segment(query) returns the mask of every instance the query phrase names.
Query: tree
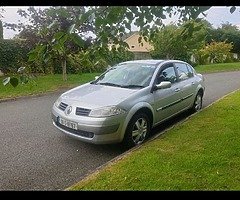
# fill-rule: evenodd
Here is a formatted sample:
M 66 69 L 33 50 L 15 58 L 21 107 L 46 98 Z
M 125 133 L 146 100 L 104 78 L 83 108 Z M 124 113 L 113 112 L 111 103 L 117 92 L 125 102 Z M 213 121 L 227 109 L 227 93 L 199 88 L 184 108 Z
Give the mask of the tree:
M 86 12 L 86 8 L 82 6 L 75 6 L 65 7 L 62 6 L 58 7 L 52 7 L 42 10 L 41 9 L 37 10 L 33 7 L 29 7 L 27 11 L 22 10 L 18 10 L 19 14 L 24 17 L 28 17 L 30 21 L 30 25 L 17 24 L 4 24 L 9 28 L 14 29 L 19 28 L 21 31 L 18 37 L 26 39 L 26 43 L 35 48 L 29 55 L 29 61 L 37 61 L 41 60 L 44 64 L 51 59 L 57 59 L 61 61 L 62 70 L 63 74 L 63 80 L 67 80 L 66 71 L 66 61 L 69 54 L 79 50 L 87 47 L 91 43 L 90 38 L 83 39 L 81 36 L 86 35 L 88 32 L 93 30 L 91 23 L 87 21 L 78 26 L 77 26 L 71 22 Z
M 233 25 L 227 21 L 226 23 L 222 23 L 221 25 L 221 29 L 225 31 L 227 31 L 234 32 L 239 31 L 236 25 Z
M 220 25 L 222 26 L 216 29 L 209 29 L 209 31 L 206 39 L 207 43 L 211 43 L 213 41 L 219 42 L 223 42 L 225 41 L 233 44 L 233 48 L 231 50 L 232 53 L 240 53 L 240 31 L 236 26 L 231 24 L 228 22 L 227 22 Z
M 165 27 L 161 29 L 160 30 L 155 36 L 152 41 L 152 45 L 154 46 L 154 50 L 151 53 L 151 54 L 153 58 L 164 59 L 177 59 L 184 60 L 189 62 L 192 54 L 199 49 L 204 46 L 205 43 L 206 31 L 205 23 L 199 22 L 195 22 L 191 20 L 181 24 L 181 26 L 171 25 Z M 192 26 L 193 31 L 191 35 L 186 34 L 186 27 L 189 27 L 187 26 Z

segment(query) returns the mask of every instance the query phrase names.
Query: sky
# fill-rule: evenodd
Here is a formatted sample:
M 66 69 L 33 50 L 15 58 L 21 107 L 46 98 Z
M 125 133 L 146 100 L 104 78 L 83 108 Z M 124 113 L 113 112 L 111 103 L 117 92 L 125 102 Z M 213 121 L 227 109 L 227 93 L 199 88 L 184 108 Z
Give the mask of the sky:
M 222 6 L 213 6 L 206 12 L 205 12 L 207 15 L 206 20 L 210 22 L 215 28 L 219 27 L 222 23 L 228 22 L 239 27 L 240 29 L 240 5 L 239 7 L 238 5 L 236 10 L 232 15 L 229 11 L 230 7 Z M 25 22 L 26 24 L 26 19 L 23 18 L 18 15 L 17 12 L 18 9 L 26 9 L 29 7 L 23 6 L 3 6 L 5 12 L 3 13 L 3 17 L 5 17 L 1 20 L 4 22 L 12 23 Z M 18 33 L 8 29 L 4 28 L 4 39 L 9 39 L 14 37 L 14 35 Z M 174 18 L 168 18 L 162 22 L 164 22 L 164 24 L 167 24 L 171 22 L 175 22 L 177 21 L 176 17 Z M 132 29 L 132 31 L 138 30 L 137 29 L 133 24 Z M 42 6 L 39 8 L 47 8 L 43 6 Z M 35 6 L 38 8 L 40 7 Z

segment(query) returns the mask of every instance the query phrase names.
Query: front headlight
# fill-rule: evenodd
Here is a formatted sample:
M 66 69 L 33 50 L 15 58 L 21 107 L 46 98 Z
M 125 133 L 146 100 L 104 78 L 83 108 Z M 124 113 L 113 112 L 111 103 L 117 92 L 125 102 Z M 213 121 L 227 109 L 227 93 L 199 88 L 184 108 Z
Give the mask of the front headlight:
M 61 97 L 60 97 L 55 101 L 54 105 L 58 108 L 61 102 Z
M 107 117 L 121 114 L 125 113 L 125 110 L 122 109 L 115 106 L 107 106 L 109 107 L 104 107 L 96 109 L 91 110 L 91 112 L 89 114 L 90 117 Z

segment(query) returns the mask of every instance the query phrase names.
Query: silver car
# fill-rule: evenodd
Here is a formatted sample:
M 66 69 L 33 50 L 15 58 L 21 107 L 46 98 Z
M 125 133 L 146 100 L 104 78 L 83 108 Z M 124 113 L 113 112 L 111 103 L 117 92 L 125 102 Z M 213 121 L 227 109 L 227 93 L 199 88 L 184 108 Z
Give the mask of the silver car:
M 83 141 L 97 144 L 116 143 L 122 142 L 126 145 L 130 147 L 140 144 L 145 141 L 153 127 L 183 111 L 190 109 L 194 111 L 199 111 L 202 107 L 202 100 L 205 88 L 203 75 L 197 74 L 192 66 L 185 62 L 177 60 L 137 60 L 133 61 L 129 61 L 118 64 L 112 67 L 93 81 L 72 89 L 62 94 L 55 102 L 52 109 L 52 114 L 53 124 L 64 133 L 72 137 Z

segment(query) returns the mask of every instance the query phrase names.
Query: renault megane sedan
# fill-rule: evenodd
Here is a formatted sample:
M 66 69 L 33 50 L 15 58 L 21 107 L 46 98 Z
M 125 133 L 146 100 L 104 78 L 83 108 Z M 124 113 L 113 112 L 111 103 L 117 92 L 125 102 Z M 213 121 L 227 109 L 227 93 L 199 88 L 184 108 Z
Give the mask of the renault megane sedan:
M 53 124 L 62 132 L 72 137 L 82 141 L 96 144 L 119 143 L 121 142 L 130 147 L 141 144 L 145 141 L 153 127 L 166 120 L 182 112 L 190 109 L 196 112 L 202 108 L 202 101 L 205 89 L 203 75 L 197 74 L 193 67 L 187 63 L 179 60 L 134 60 L 120 63 L 110 68 L 93 81 L 72 89 L 62 94 L 55 102 L 52 109 L 52 114 Z

